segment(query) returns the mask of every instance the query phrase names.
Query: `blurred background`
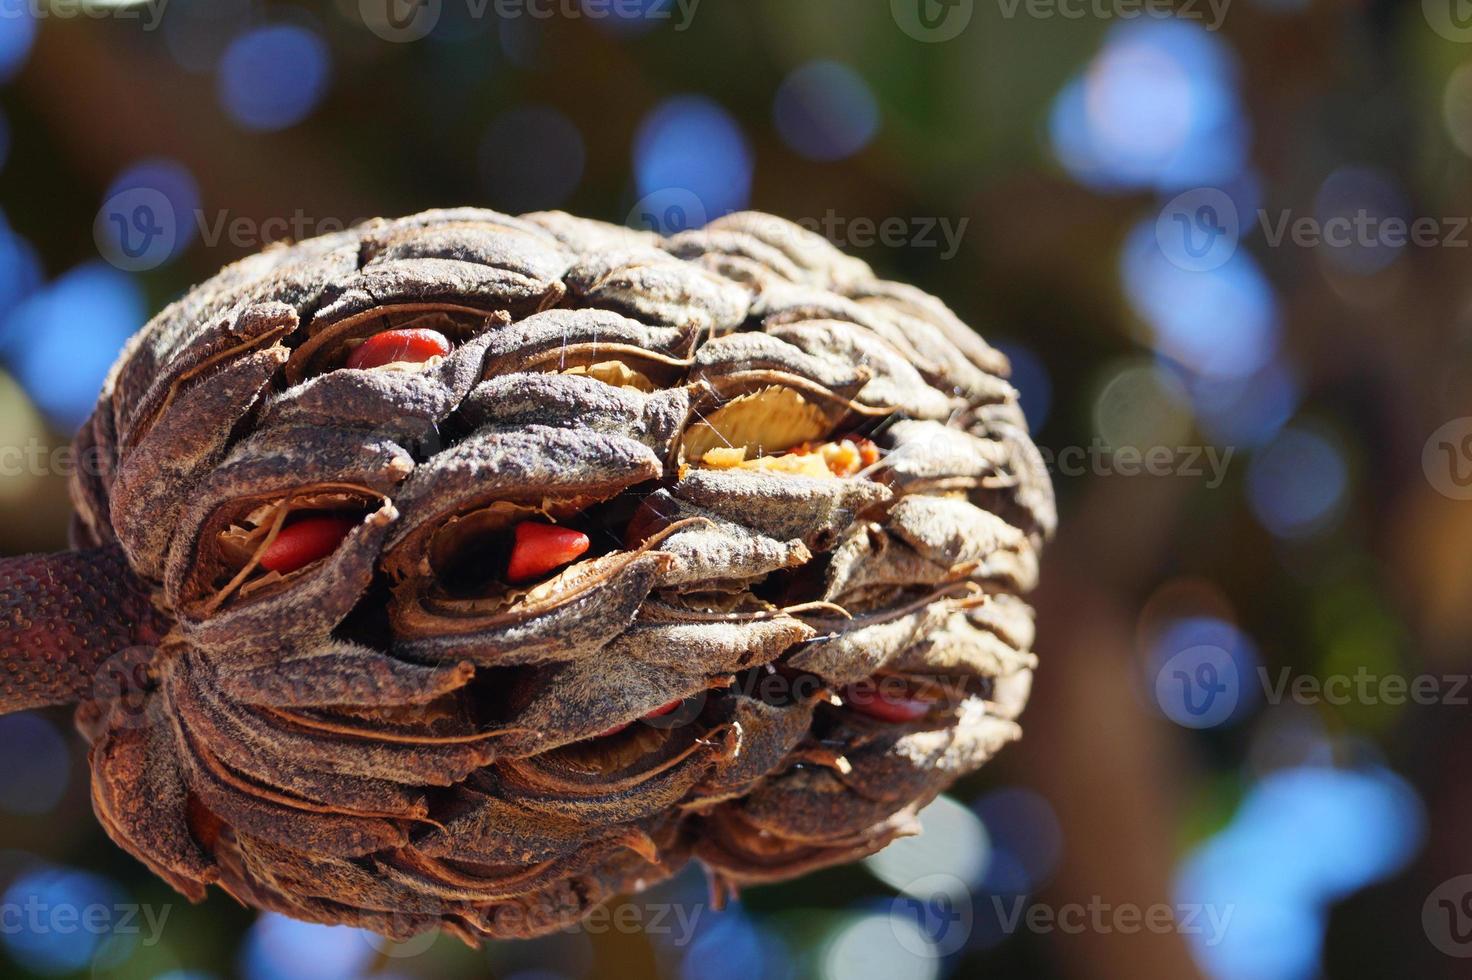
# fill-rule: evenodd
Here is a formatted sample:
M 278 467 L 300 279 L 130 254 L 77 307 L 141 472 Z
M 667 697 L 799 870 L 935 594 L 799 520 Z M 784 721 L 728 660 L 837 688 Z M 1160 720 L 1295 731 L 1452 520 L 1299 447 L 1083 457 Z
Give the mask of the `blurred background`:
M 878 268 L 937 294 L 1010 357 L 1031 425 L 1052 464 L 1063 515 L 1038 594 L 1041 666 L 1022 742 L 925 812 L 926 833 L 859 865 L 752 892 L 718 914 L 695 870 L 568 933 L 474 952 L 445 937 L 397 947 L 364 934 L 254 915 L 219 893 L 191 908 L 108 842 L 90 814 L 84 749 L 65 711 L 0 719 L 0 975 L 19 977 L 588 978 L 1251 978 L 1464 976 L 1472 941 L 1472 791 L 1461 752 L 1472 749 L 1472 276 L 1472 25 L 1456 0 L 1416 3 L 1207 0 L 335 0 L 160 0 L 139 4 L 0 0 L 0 553 L 58 549 L 66 542 L 65 448 L 125 337 L 191 284 L 272 240 L 328 233 L 362 218 L 465 203 L 515 211 L 551 208 L 668 231 L 749 206 L 797 219 Z

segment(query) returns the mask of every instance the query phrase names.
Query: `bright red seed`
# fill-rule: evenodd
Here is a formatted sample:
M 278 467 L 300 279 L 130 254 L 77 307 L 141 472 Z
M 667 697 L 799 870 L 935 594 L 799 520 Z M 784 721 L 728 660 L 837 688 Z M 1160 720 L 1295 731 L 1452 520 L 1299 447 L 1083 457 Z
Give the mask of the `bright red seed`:
M 639 720 L 648 720 L 670 714 L 683 704 L 683 699 L 677 699 L 650 711 Z M 614 727 L 600 733 L 595 737 L 602 738 L 621 733 L 631 727 L 633 723 L 629 722 Z
M 573 561 L 588 551 L 590 544 L 589 538 L 581 532 L 553 525 L 528 521 L 518 524 L 515 529 L 515 540 L 508 564 L 506 577 L 509 582 L 516 583 L 531 581 Z
M 370 337 L 351 354 L 346 366 L 351 369 L 371 369 L 394 363 L 423 363 L 434 357 L 447 355 L 451 349 L 450 341 L 440 332 L 428 329 L 397 329 L 383 332 Z
M 339 516 L 320 516 L 301 519 L 283 527 L 271 544 L 262 554 L 259 561 L 260 566 L 268 571 L 285 575 L 298 570 L 331 554 L 358 523 L 357 519 Z
M 869 680 L 851 686 L 844 691 L 843 698 L 845 705 L 867 716 L 889 723 L 905 723 L 923 718 L 934 706 L 934 702 L 926 698 L 916 697 L 898 690 L 891 691 L 882 689 Z

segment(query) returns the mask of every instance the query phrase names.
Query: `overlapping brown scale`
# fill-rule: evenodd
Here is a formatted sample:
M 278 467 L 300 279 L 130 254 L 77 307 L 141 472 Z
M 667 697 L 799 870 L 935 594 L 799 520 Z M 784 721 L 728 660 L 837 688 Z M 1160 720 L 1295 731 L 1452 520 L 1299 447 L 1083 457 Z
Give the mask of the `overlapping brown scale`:
M 706 228 L 678 233 L 665 241 L 661 247 L 681 259 L 694 262 L 722 277 L 745 285 L 758 291 L 771 281 L 798 283 L 810 274 L 795 263 L 784 252 L 752 235 L 735 230 L 717 231 Z
M 570 763 L 590 765 L 606 749 L 631 766 L 638 752 L 664 753 L 667 743 L 712 727 L 693 717 L 701 711 L 704 692 L 729 684 L 735 673 L 774 660 L 787 649 L 811 636 L 814 630 L 792 617 L 772 613 L 743 618 L 713 614 L 700 621 L 697 613 L 663 607 L 665 615 L 682 615 L 682 621 L 642 621 L 603 646 L 596 657 L 551 664 L 496 679 L 504 700 L 496 706 L 497 725 L 513 731 L 499 745 L 504 756 L 528 755 L 593 738 L 597 743 L 567 755 Z M 634 725 L 626 734 L 599 739 L 601 733 L 632 722 L 665 705 L 694 698 L 696 703 L 647 725 Z
M 405 516 L 388 543 L 383 566 L 400 579 L 433 571 L 434 536 L 497 504 L 504 505 L 493 516 L 500 527 L 507 527 L 526 514 L 545 511 L 554 516 L 568 516 L 641 483 L 661 477 L 665 462 L 646 445 L 623 435 L 536 425 L 519 428 L 485 427 L 421 465 L 404 487 L 398 501 Z
M 927 596 L 904 607 L 857 615 L 845 622 L 834 622 L 831 629 L 790 655 L 786 662 L 790 668 L 818 676 L 837 690 L 870 677 L 918 643 L 932 631 L 941 627 L 967 601 L 956 598 Z
M 222 666 L 215 679 L 219 689 L 230 697 L 243 703 L 264 707 L 390 706 L 424 704 L 463 688 L 474 676 L 474 666 L 468 662 L 431 666 L 414 663 L 351 643 L 329 640 L 301 652 L 287 650 L 267 664 L 245 668 Z
M 783 277 L 826 288 L 839 287 L 871 280 L 874 273 L 866 262 L 843 253 L 821 235 L 780 217 L 758 212 L 745 211 L 721 216 L 706 225 L 705 231 L 713 235 L 737 234 L 753 240 L 781 254 L 796 274 Z M 730 248 L 723 237 L 720 244 Z
M 408 787 L 451 786 L 496 757 L 495 738 L 474 734 L 447 737 L 430 727 L 434 714 L 426 709 L 420 731 L 404 730 L 404 726 L 374 734 L 370 722 L 314 717 L 301 710 L 244 705 L 225 695 L 208 671 L 182 668 L 173 695 L 200 729 L 229 731 L 264 760 L 279 767 L 296 767 L 313 772 L 403 784 Z M 376 785 L 373 789 L 390 795 L 395 791 Z
M 964 580 L 975 581 L 993 590 L 1026 591 L 1036 582 L 1037 556 L 1027 536 L 1001 519 L 963 500 L 909 495 L 894 506 L 886 524 L 868 523 L 854 526 L 839 540 L 828 569 L 825 599 L 834 602 L 863 601 L 872 596 L 915 587 L 931 587 Z
M 750 696 L 744 689 L 723 692 L 715 697 L 709 720 L 720 734 L 721 742 L 709 774 L 690 791 L 682 805 L 693 810 L 700 811 L 726 800 L 743 796 L 776 770 L 807 734 L 821 689 L 811 686 L 794 690 L 789 679 L 775 671 L 760 670 L 752 672 L 751 688 L 761 691 L 765 680 L 777 679 L 776 691 L 770 693 L 770 699 Z
M 858 860 L 880 851 L 895 839 L 919 833 L 918 807 L 910 806 L 859 831 L 848 833 L 819 829 L 805 833 L 748 819 L 745 807 L 739 801 L 722 806 L 701 820 L 701 833 L 697 840 L 695 854 L 728 893 L 734 894 L 739 887 L 783 881 L 821 869 Z M 809 791 L 820 797 L 829 792 L 848 798 L 844 787 L 823 773 Z
M 171 727 L 163 715 L 163 706 L 156 701 L 150 706 L 140 706 L 142 715 L 117 718 L 117 724 L 105 721 L 91 748 L 89 758 L 94 772 L 105 773 L 108 778 L 93 778 L 91 787 L 94 812 L 111 838 L 193 902 L 203 901 L 206 886 L 217 879 L 217 870 L 211 857 L 192 835 L 188 820 L 189 792 Z
M 659 552 L 640 551 L 615 553 L 579 563 L 531 588 L 506 588 L 488 596 L 459 597 L 449 593 L 431 579 L 417 576 L 396 586 L 390 611 L 396 651 L 404 655 L 433 660 L 467 659 L 486 666 L 505 666 L 567 661 L 591 657 L 630 624 L 671 560 Z
M 1010 377 L 1010 363 L 1001 352 L 987 344 L 981 335 L 961 321 L 941 300 L 909 284 L 871 278 L 855 279 L 840 285 L 837 291 L 866 308 L 884 311 L 908 329 L 915 329 L 917 321 L 934 328 L 943 338 L 943 344 L 937 344 L 927 330 L 925 346 L 936 356 L 949 363 L 951 355 L 939 353 L 941 349 L 958 351 L 985 373 L 1003 379 Z
M 532 813 L 496 795 L 494 779 L 484 773 L 475 775 L 438 804 L 435 811 L 435 824 L 415 833 L 413 846 L 417 851 L 430 857 L 451 858 L 491 865 L 533 865 L 569 855 L 599 839 L 609 839 L 649 856 L 657 851 L 643 823 L 614 824 L 591 822 L 557 814 Z
M 181 728 L 178 734 L 180 749 L 191 790 L 212 813 L 242 832 L 274 840 L 297 849 L 347 857 L 360 856 L 407 842 L 407 832 L 395 821 L 346 815 L 332 807 L 314 804 L 287 793 L 277 787 L 236 773 L 199 739 Z
M 485 359 L 484 371 L 486 378 L 522 372 L 589 375 L 649 390 L 683 381 L 691 361 L 691 354 L 701 334 L 689 323 L 671 326 L 649 325 L 608 310 L 557 309 L 531 316 L 495 331 Z
M 947 341 L 940 328 L 925 320 L 899 312 L 887 305 L 867 305 L 822 289 L 784 286 L 765 289 L 753 306 L 752 315 L 760 317 L 766 329 L 785 324 L 816 320 L 831 320 L 849 323 L 855 331 L 866 332 L 883 340 L 903 354 L 929 384 L 940 392 L 964 397 L 972 404 L 1004 401 L 1015 397 L 1015 392 L 1002 376 L 987 372 Z
M 115 420 L 112 412 L 100 407 L 81 428 L 74 439 L 75 458 L 83 464 L 74 467 L 69 480 L 69 489 L 74 508 L 69 529 L 70 544 L 76 549 L 94 548 L 116 540 L 118 533 L 111 520 L 110 489 L 114 481 L 118 462 Z
M 415 466 L 407 451 L 384 438 L 349 431 L 314 428 L 309 433 L 285 427 L 260 433 L 238 446 L 201 486 L 180 522 L 166 568 L 165 591 L 191 641 L 221 652 L 282 645 L 284 637 L 323 637 L 345 618 L 370 584 L 379 550 L 398 514 L 390 497 Z M 228 548 L 236 529 L 257 514 L 260 529 L 279 528 L 287 513 L 297 508 L 362 514 L 362 520 L 328 558 L 286 576 L 270 573 L 250 578 L 256 557 L 245 562 L 233 561 Z
M 425 365 L 423 369 L 336 370 L 313 376 L 273 398 L 262 410 L 257 429 L 312 426 L 369 429 L 408 447 L 431 444 L 440 424 L 457 408 L 479 378 L 487 345 L 491 342 L 491 329 L 464 341 L 438 363 Z
M 837 719 L 810 755 L 820 761 L 804 763 L 770 778 L 737 803 L 727 804 L 739 811 L 742 822 L 773 837 L 810 844 L 866 838 L 874 828 L 908 811 L 921 809 L 958 778 L 978 768 L 1006 744 L 1021 735 L 1015 722 L 990 714 L 983 699 L 973 696 L 961 704 L 953 724 L 926 728 L 885 723 L 847 714 Z
M 1036 536 L 1040 543 L 1056 531 L 1057 513 L 1053 487 L 1046 462 L 1037 446 L 1028 435 L 1025 422 L 1015 405 L 1004 406 L 1014 411 L 1005 411 L 1001 405 L 966 415 L 960 421 L 972 435 L 1004 447 L 1006 451 L 1005 478 L 986 480 L 971 495 L 973 500 Z
M 370 819 L 422 819 L 428 815 L 422 790 L 374 776 L 336 772 L 289 764 L 267 739 L 248 730 L 255 719 L 249 713 L 232 708 L 209 666 L 200 662 L 198 655 L 185 655 L 170 671 L 166 686 L 179 713 L 183 731 L 191 744 L 197 745 L 233 773 L 312 807 L 301 819 L 311 820 L 311 813 L 327 811 Z
M 838 320 L 814 319 L 769 323 L 766 328 L 770 335 L 782 339 L 811 355 L 828 361 L 863 366 L 871 376 L 852 397 L 859 402 L 872 407 L 886 407 L 909 418 L 945 420 L 966 407 L 965 400 L 933 388 L 898 349 L 875 333 Z
M 153 421 L 176 387 L 203 375 L 226 352 L 263 346 L 262 335 L 271 335 L 279 318 L 288 313 L 299 323 L 315 309 L 328 285 L 352 273 L 358 262 L 358 239 L 356 233 L 346 232 L 307 241 L 290 248 L 276 246 L 236 262 L 164 309 L 128 343 L 112 376 L 104 386 L 103 399 L 111 402 L 121 447 L 131 446 Z
M 668 564 L 656 577 L 656 588 L 691 592 L 714 591 L 741 591 L 773 572 L 803 565 L 813 554 L 800 539 L 782 540 L 763 534 L 742 523 L 727 520 L 674 496 L 670 491 L 662 489 L 648 495 L 630 527 L 631 540 L 640 540 L 668 528 L 669 532 L 658 544 L 659 552 L 670 557 Z
M 885 440 L 890 448 L 875 476 L 906 493 L 937 493 L 964 492 L 988 486 L 1007 486 L 1013 482 L 1008 467 L 1011 461 L 1007 447 L 999 442 L 982 438 L 963 430 L 932 421 L 914 420 L 898 420 L 886 429 Z
M 652 325 L 682 327 L 700 334 L 720 335 L 737 327 L 746 318 L 752 297 L 749 290 L 655 248 L 632 247 L 585 253 L 566 274 L 565 280 L 573 305 L 613 310 Z
M 232 435 L 244 415 L 264 392 L 287 357 L 285 348 L 276 344 L 265 349 L 251 351 L 218 368 L 207 383 L 185 388 L 175 397 L 171 411 L 164 414 L 123 458 L 110 488 L 110 513 L 119 531 L 119 539 L 136 569 L 153 578 L 162 577 L 164 560 L 189 494 L 226 455 Z
M 653 822 L 651 834 L 659 859 L 656 863 L 627 848 L 612 849 L 593 867 L 510 901 L 485 904 L 459 910 L 471 927 L 483 936 L 499 939 L 530 938 L 572 925 L 582 919 L 595 907 L 617 895 L 640 890 L 667 879 L 683 867 L 690 855 L 690 842 L 681 823 L 673 818 Z
M 647 394 L 634 387 L 617 387 L 588 376 L 553 374 L 505 374 L 480 383 L 466 400 L 459 416 L 460 424 L 477 429 L 492 426 L 507 430 L 533 425 L 573 428 L 629 437 L 645 445 L 661 460 L 671 461 L 676 440 L 690 419 L 692 388 L 682 387 L 665 389 Z
M 381 874 L 371 862 L 294 849 L 269 840 L 240 834 L 237 845 L 243 864 L 259 887 L 267 887 L 282 894 L 319 899 L 336 904 L 349 895 L 354 905 L 366 911 L 388 913 L 405 918 L 437 919 L 448 911 L 448 903 L 425 890 L 414 888 Z
M 669 490 L 673 496 L 714 516 L 739 523 L 777 541 L 799 540 L 814 552 L 830 549 L 840 533 L 865 512 L 889 502 L 893 493 L 885 486 L 865 479 L 812 477 L 756 471 L 691 469 Z

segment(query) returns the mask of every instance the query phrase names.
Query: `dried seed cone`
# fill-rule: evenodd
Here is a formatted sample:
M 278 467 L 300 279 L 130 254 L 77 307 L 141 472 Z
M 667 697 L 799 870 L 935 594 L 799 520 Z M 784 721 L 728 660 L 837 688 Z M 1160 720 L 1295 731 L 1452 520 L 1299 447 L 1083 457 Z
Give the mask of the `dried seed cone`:
M 603 901 L 702 861 L 722 888 L 783 879 L 871 853 L 913 828 L 915 811 L 1017 736 L 1033 668 L 1031 611 L 1022 602 L 1055 519 L 1050 481 L 1024 426 L 1005 360 L 928 294 L 888 281 L 795 225 L 761 214 L 735 214 L 668 239 L 558 214 L 436 211 L 267 251 L 231 266 L 164 311 L 129 344 L 78 443 L 89 465 L 75 483 L 77 558 L 120 596 L 96 607 L 136 621 L 108 624 L 110 658 L 81 697 L 98 817 L 115 840 L 192 899 L 215 883 L 244 902 L 311 921 L 360 925 L 399 939 L 438 926 L 467 938 L 531 936 L 568 925 Z M 31 628 L 0 633 L 7 658 L 31 671 L 4 708 L 76 699 L 103 641 L 89 638 L 69 672 Z M 23 603 L 37 588 L 30 565 L 23 580 L 0 571 L 0 600 Z

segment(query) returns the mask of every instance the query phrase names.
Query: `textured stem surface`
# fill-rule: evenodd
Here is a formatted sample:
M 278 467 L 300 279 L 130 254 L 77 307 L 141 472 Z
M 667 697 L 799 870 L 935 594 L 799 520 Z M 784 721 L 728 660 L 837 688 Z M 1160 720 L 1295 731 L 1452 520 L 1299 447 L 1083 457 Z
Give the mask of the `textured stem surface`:
M 133 573 L 119 548 L 112 546 L 84 551 L 0 559 L 0 714 L 81 700 L 93 689 L 99 668 L 113 655 L 128 648 L 156 642 L 166 626 L 150 602 L 146 585 Z

